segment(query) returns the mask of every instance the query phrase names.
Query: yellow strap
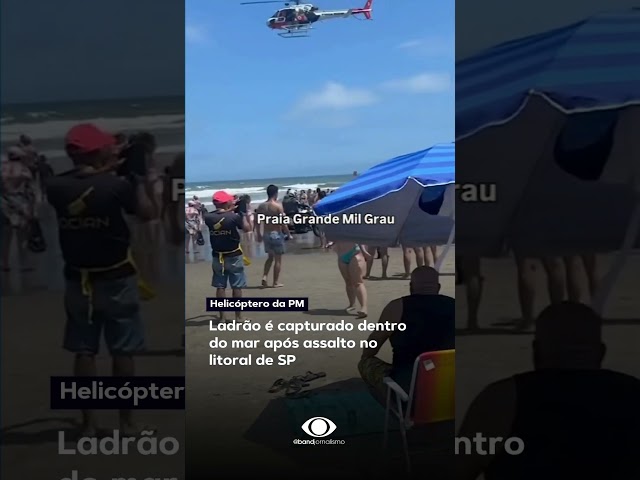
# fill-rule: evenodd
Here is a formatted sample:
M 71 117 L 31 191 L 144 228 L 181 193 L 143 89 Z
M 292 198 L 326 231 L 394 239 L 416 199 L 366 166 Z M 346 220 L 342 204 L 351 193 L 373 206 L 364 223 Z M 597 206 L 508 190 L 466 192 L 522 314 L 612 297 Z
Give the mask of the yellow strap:
M 92 323 L 93 305 L 93 290 L 90 277 L 90 273 L 97 273 L 111 271 L 129 264 L 133 267 L 134 271 L 137 276 L 137 285 L 140 298 L 144 301 L 152 300 L 156 295 L 155 292 L 150 286 L 142 277 L 133 256 L 130 248 L 127 253 L 127 258 L 124 260 L 108 267 L 94 268 L 85 268 L 79 269 L 81 277 L 81 283 L 82 293 L 89 299 L 89 322 Z
M 246 255 L 245 256 L 241 246 L 240 244 L 237 248 L 231 251 L 223 252 L 218 252 L 218 258 L 220 263 L 222 267 L 222 272 L 223 274 L 225 270 L 224 265 L 224 255 L 227 254 L 234 253 L 239 251 L 242 255 L 243 263 L 246 267 L 247 266 L 251 265 L 251 261 Z

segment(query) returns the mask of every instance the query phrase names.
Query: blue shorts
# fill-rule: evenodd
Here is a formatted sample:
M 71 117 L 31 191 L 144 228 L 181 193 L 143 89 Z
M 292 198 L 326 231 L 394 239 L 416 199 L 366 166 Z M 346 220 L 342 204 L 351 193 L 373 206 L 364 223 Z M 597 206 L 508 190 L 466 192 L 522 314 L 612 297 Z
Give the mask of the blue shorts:
M 124 278 L 103 280 L 92 280 L 92 309 L 89 308 L 89 297 L 83 293 L 81 281 L 67 280 L 64 298 L 67 319 L 64 338 L 64 349 L 74 353 L 98 354 L 103 330 L 106 345 L 111 355 L 129 355 L 143 351 L 145 346 L 143 325 L 140 313 L 140 304 L 138 292 L 137 277 L 133 275 Z
M 269 254 L 281 255 L 284 254 L 285 247 L 284 249 L 285 244 L 284 235 L 280 232 L 272 231 L 264 237 L 265 252 Z
M 221 263 L 219 257 L 214 254 L 212 265 L 213 274 L 212 283 L 212 287 L 219 289 L 226 289 L 228 285 L 233 289 L 239 289 L 247 287 L 244 269 L 243 256 L 239 255 L 230 257 L 228 256 L 224 257 L 224 264 Z

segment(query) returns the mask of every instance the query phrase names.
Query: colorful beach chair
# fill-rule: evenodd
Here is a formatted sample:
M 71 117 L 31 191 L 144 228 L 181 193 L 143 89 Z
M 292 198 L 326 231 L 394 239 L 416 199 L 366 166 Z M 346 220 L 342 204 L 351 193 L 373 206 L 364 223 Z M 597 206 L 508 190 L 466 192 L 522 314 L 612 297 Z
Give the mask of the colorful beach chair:
M 455 416 L 455 349 L 423 353 L 415 360 L 409 394 L 405 392 L 399 384 L 389 377 L 383 379 L 387 387 L 384 433 L 384 447 L 387 448 L 390 414 L 394 415 L 398 421 L 403 444 L 403 448 L 407 471 L 412 472 L 407 439 L 407 430 L 415 426 L 430 424 L 443 421 L 454 420 Z

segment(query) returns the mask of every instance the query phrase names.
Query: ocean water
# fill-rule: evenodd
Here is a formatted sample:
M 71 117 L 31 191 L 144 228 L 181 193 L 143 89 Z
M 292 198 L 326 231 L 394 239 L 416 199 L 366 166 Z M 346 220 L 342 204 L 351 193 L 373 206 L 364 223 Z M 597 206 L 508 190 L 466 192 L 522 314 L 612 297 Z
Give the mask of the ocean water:
M 30 136 L 39 152 L 47 156 L 56 171 L 67 167 L 63 140 L 67 130 L 78 123 L 93 123 L 110 132 L 124 132 L 129 133 L 141 130 L 150 131 L 155 134 L 158 141 L 158 153 L 175 153 L 184 150 L 184 97 L 159 97 L 155 98 L 139 98 L 22 104 L 6 104 L 1 106 L 1 144 L 3 153 L 9 145 L 15 144 L 20 134 L 26 134 Z
M 193 195 L 197 195 L 204 204 L 210 205 L 213 193 L 219 190 L 223 190 L 229 193 L 241 195 L 248 194 L 251 198 L 252 203 L 261 202 L 267 200 L 266 189 L 268 185 L 273 184 L 279 187 L 279 198 L 283 197 L 288 189 L 294 190 L 323 189 L 336 189 L 353 178 L 353 174 L 347 175 L 338 175 L 280 178 L 230 181 L 187 181 L 186 186 L 186 200 L 191 199 Z

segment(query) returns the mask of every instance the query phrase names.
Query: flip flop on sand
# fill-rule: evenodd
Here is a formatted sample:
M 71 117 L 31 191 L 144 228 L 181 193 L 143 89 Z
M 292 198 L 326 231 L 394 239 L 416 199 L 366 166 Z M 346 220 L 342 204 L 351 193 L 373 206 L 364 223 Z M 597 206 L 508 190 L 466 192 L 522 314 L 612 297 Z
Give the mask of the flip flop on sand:
M 287 382 L 282 378 L 278 378 L 269 389 L 268 392 L 271 393 L 275 393 L 284 389 L 287 387 Z
M 276 283 L 278 284 L 274 284 L 273 287 L 274 288 L 280 288 L 284 287 L 284 285 L 280 283 Z
M 287 382 L 286 390 L 285 395 L 289 396 L 297 394 L 305 387 L 309 386 L 309 384 L 302 381 L 300 377 L 294 377 Z
M 263 288 L 267 288 L 268 287 L 268 283 L 267 280 L 263 279 L 261 283 L 261 287 Z
M 367 317 L 368 316 L 367 312 L 359 311 L 358 311 L 356 316 L 358 319 L 362 319 Z
M 324 372 L 319 372 L 315 373 L 310 371 L 308 371 L 302 376 L 296 378 L 298 378 L 303 382 L 308 382 L 321 378 L 326 377 L 326 373 Z

